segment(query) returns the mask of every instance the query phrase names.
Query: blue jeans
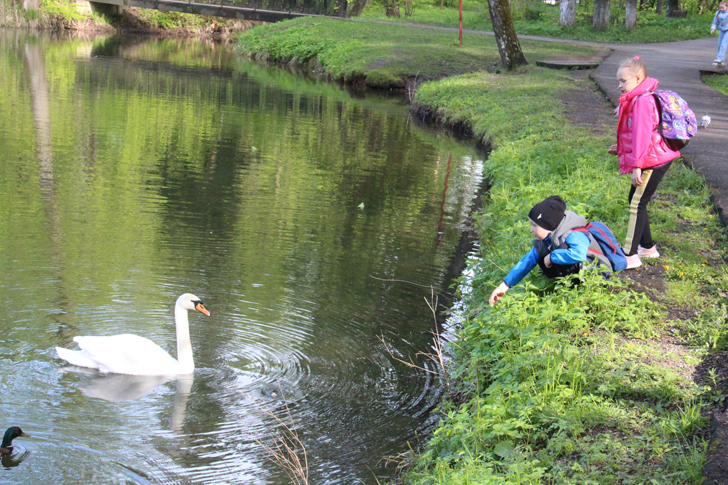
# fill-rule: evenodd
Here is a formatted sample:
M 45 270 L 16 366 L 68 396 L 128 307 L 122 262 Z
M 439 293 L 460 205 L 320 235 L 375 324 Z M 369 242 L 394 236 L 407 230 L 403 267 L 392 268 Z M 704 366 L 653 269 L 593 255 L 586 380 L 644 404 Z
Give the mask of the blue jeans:
M 719 35 L 718 44 L 719 42 L 718 56 L 716 57 L 716 61 L 723 62 L 725 61 L 726 51 L 728 47 L 728 31 L 719 30 Z

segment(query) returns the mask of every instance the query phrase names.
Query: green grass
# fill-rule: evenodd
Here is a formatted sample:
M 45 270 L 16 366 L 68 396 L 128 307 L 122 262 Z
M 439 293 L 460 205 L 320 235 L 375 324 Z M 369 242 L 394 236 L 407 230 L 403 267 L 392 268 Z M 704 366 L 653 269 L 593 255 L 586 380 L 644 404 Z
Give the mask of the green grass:
M 78 11 L 75 2 L 71 2 L 66 0 L 43 0 L 41 4 L 41 9 L 45 14 L 56 17 L 60 17 L 72 22 L 88 20 L 91 16 L 89 15 Z
M 456 33 L 428 30 L 403 26 L 394 30 L 388 25 L 327 19 L 302 18 L 258 27 L 242 34 L 240 38 L 240 48 L 246 54 L 279 62 L 293 60 L 304 62 L 316 60 L 333 79 L 349 81 L 365 78 L 366 85 L 384 87 L 403 87 L 405 78 L 418 76 L 425 79 L 435 79 L 456 74 L 481 70 L 495 70 L 500 68 L 498 51 L 492 36 L 474 36 L 463 46 L 459 45 Z M 529 62 L 567 55 L 588 59 L 605 51 L 600 49 L 539 42 L 523 41 L 522 47 Z
M 723 94 L 728 96 L 728 76 L 724 75 L 713 75 L 711 76 L 707 76 L 703 78 L 704 82 L 715 89 Z
M 659 16 L 650 11 L 642 11 L 638 13 L 637 30 L 632 33 L 627 33 L 624 28 L 624 11 L 617 8 L 617 3 L 613 2 L 612 14 L 613 24 L 606 32 L 593 32 L 592 27 L 593 2 L 582 2 L 577 9 L 577 25 L 570 30 L 558 26 L 559 7 L 526 0 L 514 0 L 511 4 L 516 30 L 519 35 L 531 35 L 598 42 L 621 43 L 648 43 L 676 41 L 707 37 L 714 12 L 710 12 L 699 15 L 695 14 L 683 19 L 675 19 Z M 414 23 L 445 27 L 457 28 L 459 23 L 457 5 L 440 10 L 440 1 L 427 0 L 422 2 L 417 2 L 412 17 L 405 17 L 402 9 L 402 18 L 387 18 L 381 5 L 373 5 L 366 8 L 360 17 L 364 19 L 404 23 Z M 463 4 L 463 29 L 492 31 L 487 3 L 465 0 Z M 471 40 L 472 35 L 466 35 Z
M 660 186 L 660 196 L 651 206 L 651 220 L 664 257 L 645 264 L 664 266 L 665 290 L 648 288 L 644 294 L 633 291 L 623 278 L 606 282 L 598 275 L 588 273 L 580 286 L 549 281 L 535 271 L 492 310 L 487 305 L 488 295 L 532 243 L 526 215 L 531 206 L 551 194 L 561 194 L 570 208 L 592 220 L 605 221 L 622 240 L 626 229 L 628 178 L 619 176 L 616 160 L 605 153 L 612 139 L 596 137 L 564 119 L 558 94 L 569 86 L 568 74 L 530 67 L 508 74 L 475 73 L 423 84 L 416 95 L 416 102 L 438 112 L 442 120 L 468 122 L 478 137 L 491 137 L 495 148 L 486 163 L 492 185 L 485 209 L 478 219 L 483 259 L 472 262 L 471 293 L 465 297 L 468 312 L 454 352 L 452 373 L 467 401 L 460 406 L 447 402 L 442 406 L 443 421 L 424 451 L 415 460 L 404 482 L 411 484 L 465 483 L 700 483 L 706 447 L 702 434 L 707 422 L 702 411 L 720 398 L 676 370 L 682 362 L 700 363 L 705 351 L 725 348 L 727 335 L 725 299 L 725 231 L 711 212 L 710 195 L 700 175 L 676 163 Z M 663 348 L 663 335 L 678 332 L 691 347 L 681 356 Z M 666 307 L 695 312 L 696 317 L 671 321 Z
M 221 25 L 224 21 L 222 18 L 210 17 L 199 15 L 174 12 L 166 12 L 157 10 L 140 8 L 135 10 L 139 19 L 151 26 L 159 28 L 163 30 L 184 29 L 189 29 L 193 30 L 203 28 L 212 25 Z

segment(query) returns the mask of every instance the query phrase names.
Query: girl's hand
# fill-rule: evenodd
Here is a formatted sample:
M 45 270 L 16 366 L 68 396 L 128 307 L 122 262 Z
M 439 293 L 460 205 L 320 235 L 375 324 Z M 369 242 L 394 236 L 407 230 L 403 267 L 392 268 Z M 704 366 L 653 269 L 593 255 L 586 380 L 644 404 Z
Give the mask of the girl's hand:
M 491 307 L 493 307 L 497 301 L 501 299 L 509 289 L 509 288 L 504 281 L 503 283 L 493 290 L 489 302 Z
M 547 268 L 551 268 L 552 266 L 551 256 L 549 253 L 544 259 L 544 264 L 546 267 Z
M 711 29 L 710 32 L 711 36 L 713 33 L 714 35 L 715 29 Z
M 612 155 L 618 155 L 617 149 L 617 145 L 615 144 L 614 144 L 610 146 L 608 150 L 608 153 Z
M 638 168 L 634 168 L 632 173 L 631 180 L 633 186 L 636 187 L 643 185 L 643 182 L 641 177 L 642 171 L 642 170 Z

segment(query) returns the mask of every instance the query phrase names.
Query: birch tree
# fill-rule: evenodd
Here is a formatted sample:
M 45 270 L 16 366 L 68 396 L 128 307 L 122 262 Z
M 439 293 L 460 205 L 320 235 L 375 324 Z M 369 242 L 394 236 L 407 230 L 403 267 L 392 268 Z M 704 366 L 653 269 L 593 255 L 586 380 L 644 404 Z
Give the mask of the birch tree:
M 575 27 L 576 7 L 576 0 L 561 0 L 560 5 L 559 25 L 563 27 Z
M 636 29 L 637 11 L 637 0 L 627 0 L 626 4 L 625 21 L 625 27 L 627 32 L 632 32 Z
M 595 4 L 593 18 L 593 30 L 598 31 L 605 31 L 609 28 L 610 12 L 610 0 L 595 0 Z

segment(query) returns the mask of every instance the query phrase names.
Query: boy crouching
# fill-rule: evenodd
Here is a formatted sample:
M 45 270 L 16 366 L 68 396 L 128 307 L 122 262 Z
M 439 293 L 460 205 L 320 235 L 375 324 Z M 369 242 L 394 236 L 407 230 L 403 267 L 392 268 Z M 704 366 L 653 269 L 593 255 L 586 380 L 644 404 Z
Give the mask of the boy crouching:
M 538 264 L 547 277 L 554 278 L 578 273 L 584 262 L 593 261 L 604 264 L 608 268 L 612 268 L 609 260 L 604 256 L 598 242 L 583 228 L 588 225 L 586 218 L 566 209 L 566 205 L 560 196 L 550 196 L 533 207 L 529 213 L 530 231 L 536 238 L 531 249 L 511 270 L 500 285 L 492 293 L 489 301 L 491 307 L 504 296 L 508 289 L 516 285 Z

